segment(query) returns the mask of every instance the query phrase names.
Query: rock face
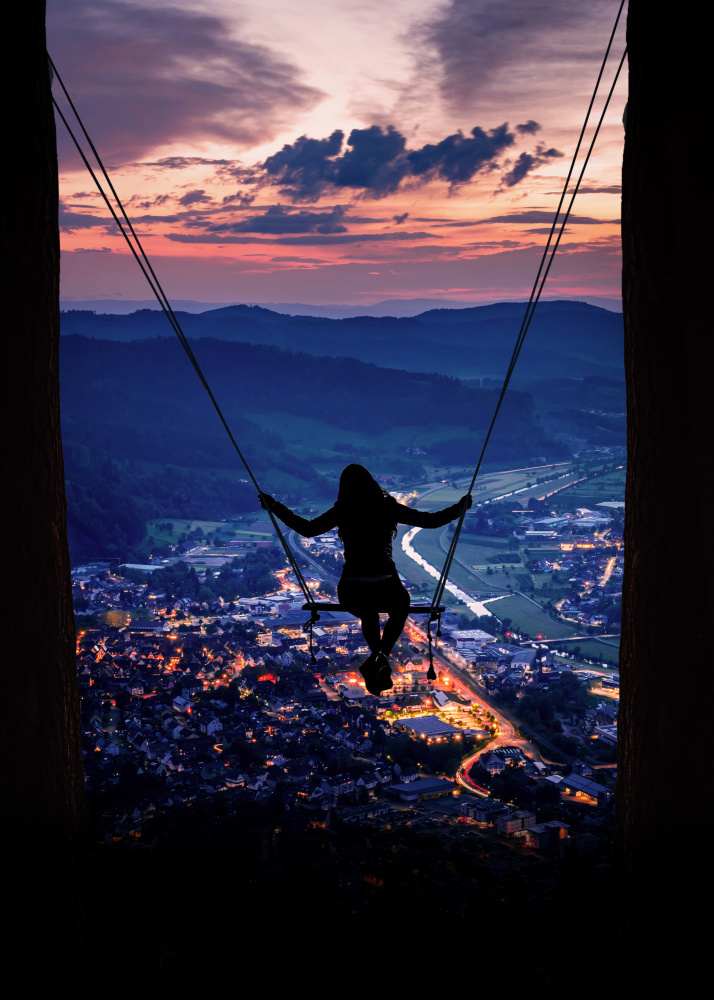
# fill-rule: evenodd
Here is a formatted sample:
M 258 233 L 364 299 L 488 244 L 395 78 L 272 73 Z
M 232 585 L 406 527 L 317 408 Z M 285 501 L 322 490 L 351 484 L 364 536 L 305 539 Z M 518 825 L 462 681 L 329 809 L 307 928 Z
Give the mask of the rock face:
M 710 432 L 714 421 L 714 398 L 710 384 L 712 345 L 709 309 L 712 250 L 707 234 L 713 218 L 710 200 L 702 203 L 696 178 L 698 155 L 695 145 L 664 132 L 662 122 L 676 119 L 678 135 L 689 135 L 705 112 L 704 41 L 683 12 L 666 19 L 661 4 L 631 0 L 628 23 L 630 85 L 623 176 L 623 222 L 625 357 L 628 403 L 628 459 L 625 542 L 616 826 L 627 941 L 632 948 L 655 951 L 667 936 L 685 927 L 690 955 L 696 953 L 695 894 L 708 864 L 705 846 L 694 841 L 679 850 L 676 818 L 695 803 L 703 829 L 712 821 L 712 799 L 700 793 L 710 780 L 708 735 L 681 706 L 682 692 L 661 635 L 662 622 L 685 622 L 692 649 L 711 648 L 712 579 L 706 568 L 714 552 L 709 506 L 712 484 Z M 686 685 L 699 704 L 711 703 L 712 675 L 703 657 L 694 663 Z M 692 767 L 679 768 L 676 756 L 686 744 Z M 668 953 L 679 954 L 668 938 Z
M 13 183 L 9 161 L 4 168 L 0 234 L 4 344 L 1 397 L 4 410 L 2 460 L 6 570 L 3 602 L 2 675 L 5 709 L 0 734 L 0 773 L 5 819 L 0 834 L 0 851 L 7 860 L 6 904 L 12 914 L 6 942 L 8 960 L 21 961 L 31 937 L 48 941 L 47 966 L 67 968 L 67 941 L 78 931 L 79 866 L 86 814 L 81 750 L 78 696 L 59 405 L 59 258 L 57 158 L 44 25 L 44 3 L 33 0 L 12 13 L 13 46 L 19 61 L 9 77 L 6 63 L 6 84 L 18 88 L 6 122 L 22 155 L 23 198 L 10 195 Z M 29 977 L 32 961 L 23 965 L 23 978 Z M 33 923 L 33 936 L 25 931 Z

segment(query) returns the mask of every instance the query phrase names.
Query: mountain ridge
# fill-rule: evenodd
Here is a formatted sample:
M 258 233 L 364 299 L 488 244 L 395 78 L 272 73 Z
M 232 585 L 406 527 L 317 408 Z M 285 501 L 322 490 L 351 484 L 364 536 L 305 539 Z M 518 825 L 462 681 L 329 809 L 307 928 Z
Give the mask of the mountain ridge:
M 192 339 L 207 338 L 301 350 L 316 356 L 349 357 L 387 367 L 427 373 L 436 371 L 459 378 L 503 378 L 520 326 L 524 304 L 511 302 L 463 309 L 434 309 L 413 317 L 358 317 L 342 319 L 283 315 L 260 306 L 230 305 L 198 314 L 176 313 L 187 336 Z M 516 380 L 597 375 L 623 378 L 623 336 L 622 316 L 602 308 L 576 302 L 558 301 L 538 305 L 516 372 Z M 103 340 L 127 341 L 174 335 L 164 316 L 154 310 L 141 310 L 131 314 L 99 314 L 74 309 L 61 315 L 62 335 L 77 334 Z

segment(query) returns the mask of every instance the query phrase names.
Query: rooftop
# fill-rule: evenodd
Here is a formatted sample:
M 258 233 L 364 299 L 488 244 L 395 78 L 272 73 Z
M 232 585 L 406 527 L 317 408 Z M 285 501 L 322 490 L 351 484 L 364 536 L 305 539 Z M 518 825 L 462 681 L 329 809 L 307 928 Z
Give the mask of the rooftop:
M 426 715 L 407 720 L 400 720 L 401 724 L 406 728 L 420 735 L 428 737 L 443 736 L 448 736 L 454 734 L 460 734 L 461 730 L 433 715 Z

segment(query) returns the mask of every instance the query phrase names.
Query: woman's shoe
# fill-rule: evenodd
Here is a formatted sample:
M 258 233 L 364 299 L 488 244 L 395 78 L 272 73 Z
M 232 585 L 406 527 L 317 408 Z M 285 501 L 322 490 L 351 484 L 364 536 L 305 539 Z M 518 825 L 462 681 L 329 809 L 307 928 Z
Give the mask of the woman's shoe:
M 377 683 L 381 691 L 391 689 L 393 685 L 388 657 L 382 651 L 376 655 Z
M 360 668 L 360 672 L 365 681 L 367 691 L 374 696 L 378 696 L 383 688 L 379 688 L 380 668 L 378 664 L 379 657 L 383 654 L 377 653 L 372 653 L 363 663 Z

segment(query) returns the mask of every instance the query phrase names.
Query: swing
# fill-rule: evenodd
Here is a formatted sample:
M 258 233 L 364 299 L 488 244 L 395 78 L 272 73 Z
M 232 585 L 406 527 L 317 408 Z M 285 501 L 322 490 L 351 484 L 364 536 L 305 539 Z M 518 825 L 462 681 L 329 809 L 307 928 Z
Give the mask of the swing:
M 429 667 L 426 678 L 431 681 L 437 679 L 433 661 L 432 635 L 431 628 L 432 622 L 436 622 L 437 626 L 435 634 L 437 638 L 441 637 L 441 614 L 447 610 L 444 605 L 410 605 L 409 615 L 416 614 L 428 615 L 427 626 L 427 636 L 429 651 Z M 311 601 L 302 605 L 302 610 L 311 612 L 311 617 L 303 627 L 303 631 L 309 633 L 309 649 L 312 663 L 316 664 L 316 658 L 314 654 L 313 637 L 313 631 L 314 627 L 320 619 L 320 610 L 339 611 L 349 612 L 339 604 Z M 438 647 L 438 641 L 433 644 Z

